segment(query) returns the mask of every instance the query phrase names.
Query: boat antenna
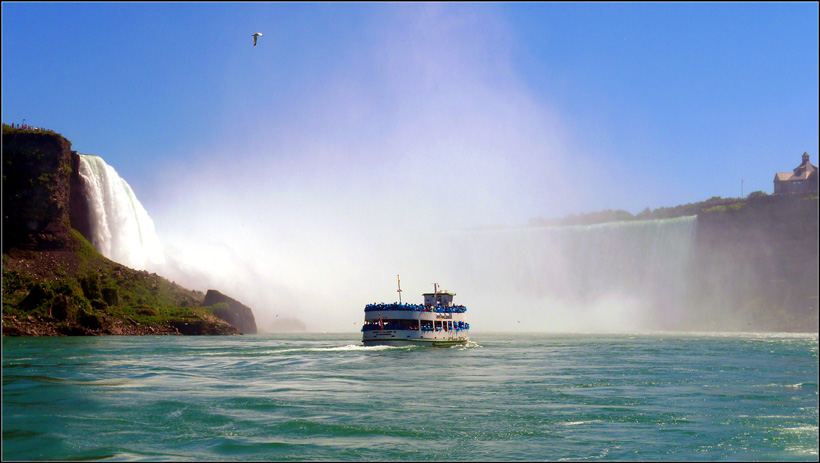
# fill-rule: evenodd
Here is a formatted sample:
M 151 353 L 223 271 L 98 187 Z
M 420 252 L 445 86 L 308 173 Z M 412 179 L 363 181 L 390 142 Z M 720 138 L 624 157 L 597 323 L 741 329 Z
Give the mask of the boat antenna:
M 399 303 L 401 303 L 401 293 L 402 291 L 400 285 L 400 279 L 398 273 L 397 275 L 398 285 L 398 289 L 397 291 L 399 295 Z

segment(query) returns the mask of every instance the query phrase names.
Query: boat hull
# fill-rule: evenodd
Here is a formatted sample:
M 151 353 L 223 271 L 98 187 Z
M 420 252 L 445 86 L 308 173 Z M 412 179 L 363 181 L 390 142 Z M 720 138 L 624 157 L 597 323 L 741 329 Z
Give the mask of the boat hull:
M 396 339 L 392 340 L 384 339 L 372 339 L 368 340 L 363 340 L 362 342 L 364 346 L 417 346 L 440 347 L 445 347 L 462 346 L 467 344 L 469 340 L 467 339 L 446 340 L 424 339 Z
M 397 346 L 420 345 L 439 347 L 447 347 L 455 345 L 465 345 L 469 340 L 467 330 L 455 331 L 440 331 L 436 332 L 413 330 L 371 330 L 363 333 L 362 343 L 366 346 L 381 345 Z

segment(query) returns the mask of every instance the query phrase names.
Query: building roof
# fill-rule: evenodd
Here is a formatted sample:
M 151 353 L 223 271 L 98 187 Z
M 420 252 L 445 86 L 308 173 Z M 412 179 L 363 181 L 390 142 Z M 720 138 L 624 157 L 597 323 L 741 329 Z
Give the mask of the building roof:
M 811 164 L 808 159 L 808 153 L 803 153 L 803 162 L 797 167 L 793 169 L 793 172 L 777 172 L 774 181 L 777 182 L 806 180 L 809 176 L 817 171 L 817 167 Z
M 806 179 L 813 172 L 817 170 L 817 167 L 812 165 L 810 162 L 807 161 L 794 169 L 794 179 Z
M 791 172 L 777 172 L 774 181 L 789 181 L 794 174 Z

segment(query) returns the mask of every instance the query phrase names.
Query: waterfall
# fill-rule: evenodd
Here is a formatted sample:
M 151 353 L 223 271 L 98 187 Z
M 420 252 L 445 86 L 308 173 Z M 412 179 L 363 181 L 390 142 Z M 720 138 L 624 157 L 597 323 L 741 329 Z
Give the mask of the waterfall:
M 686 316 L 686 299 L 691 290 L 693 253 L 695 248 L 696 216 L 671 219 L 619 222 L 582 226 L 533 227 L 527 228 L 455 233 L 451 236 L 452 262 L 457 263 L 452 278 L 464 279 L 462 292 L 476 295 L 480 302 L 494 305 L 493 310 L 500 307 L 511 316 L 524 317 L 535 330 L 671 329 Z
M 126 181 L 119 176 L 113 167 L 106 164 L 101 157 L 90 155 L 80 155 L 79 174 L 84 186 L 88 202 L 91 228 L 89 240 L 96 250 L 109 259 L 135 269 L 147 269 L 164 264 L 165 258 L 155 231 L 154 223 Z

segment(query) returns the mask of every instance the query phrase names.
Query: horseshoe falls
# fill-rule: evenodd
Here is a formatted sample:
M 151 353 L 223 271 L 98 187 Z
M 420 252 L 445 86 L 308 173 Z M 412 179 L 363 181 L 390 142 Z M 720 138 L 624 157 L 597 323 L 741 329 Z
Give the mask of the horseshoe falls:
M 476 312 L 484 310 L 499 314 L 493 325 L 495 330 L 524 329 L 535 331 L 619 331 L 676 329 L 690 316 L 687 302 L 693 286 L 693 269 L 697 219 L 691 216 L 682 218 L 608 223 L 584 226 L 564 226 L 461 232 L 450 235 L 451 261 L 458 264 L 449 278 L 458 278 L 460 291 L 470 298 L 469 306 Z
M 165 258 L 152 220 L 126 181 L 120 177 L 114 169 L 98 156 L 80 154 L 79 174 L 88 203 L 89 214 L 90 236 L 86 237 L 98 252 L 112 260 L 132 268 L 142 270 L 156 267 L 165 264 Z

